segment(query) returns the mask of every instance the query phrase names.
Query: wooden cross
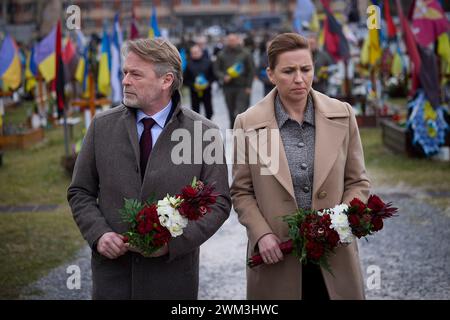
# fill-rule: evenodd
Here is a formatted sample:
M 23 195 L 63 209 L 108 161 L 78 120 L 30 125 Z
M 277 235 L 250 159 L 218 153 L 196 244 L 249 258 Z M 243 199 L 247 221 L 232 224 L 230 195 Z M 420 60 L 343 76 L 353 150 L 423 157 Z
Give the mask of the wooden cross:
M 107 98 L 102 98 L 96 99 L 95 87 L 93 75 L 90 71 L 88 75 L 89 91 L 89 98 L 87 99 L 79 99 L 72 101 L 72 105 L 81 107 L 83 111 L 87 108 L 89 108 L 91 116 L 91 120 L 94 116 L 96 111 L 96 106 L 98 105 L 111 104 L 111 100 Z

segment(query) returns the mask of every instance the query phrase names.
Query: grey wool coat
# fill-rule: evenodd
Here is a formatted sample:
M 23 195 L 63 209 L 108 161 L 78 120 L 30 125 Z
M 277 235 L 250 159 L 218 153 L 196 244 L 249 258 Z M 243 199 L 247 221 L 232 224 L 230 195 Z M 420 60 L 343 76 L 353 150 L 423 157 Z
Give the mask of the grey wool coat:
M 184 129 L 191 133 L 191 145 L 194 146 L 194 123 L 204 131 L 210 128 L 217 128 L 213 123 L 196 113 L 181 106 L 179 92 L 172 96 L 174 110 L 152 150 L 147 166 L 145 177 L 141 183 L 139 145 L 136 124 L 136 110 L 122 105 L 97 115 L 93 120 L 84 139 L 83 146 L 76 162 L 71 184 L 68 189 L 68 200 L 75 220 L 83 236 L 92 249 L 91 263 L 94 299 L 197 299 L 198 291 L 199 257 L 199 246 L 216 232 L 228 217 L 231 209 L 227 168 L 224 156 L 221 163 L 206 164 L 204 160 L 197 164 L 190 163 L 176 164 L 171 160 L 172 149 L 182 140 L 172 141 L 172 133 L 177 129 Z M 182 187 L 190 183 L 194 176 L 208 183 L 216 182 L 216 190 L 220 195 L 211 212 L 195 222 L 190 221 L 181 236 L 172 239 L 169 244 L 169 254 L 161 257 L 153 258 L 146 258 L 139 254 L 128 252 L 119 258 L 110 260 L 96 252 L 96 242 L 106 232 L 125 233 L 129 226 L 123 222 L 119 210 L 124 205 L 124 198 L 131 198 L 145 201 L 151 196 L 158 200 L 169 194 L 174 195 L 179 193 Z M 195 152 L 202 152 L 211 142 L 203 142 Z

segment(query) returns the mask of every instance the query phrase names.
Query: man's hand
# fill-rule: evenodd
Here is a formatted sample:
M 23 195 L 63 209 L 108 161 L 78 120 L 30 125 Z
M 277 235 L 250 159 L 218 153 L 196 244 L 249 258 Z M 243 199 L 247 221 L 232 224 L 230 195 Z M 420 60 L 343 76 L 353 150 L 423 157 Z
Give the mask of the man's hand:
M 231 76 L 227 75 L 225 75 L 224 78 L 224 83 L 226 83 L 230 82 L 231 78 Z
M 279 238 L 275 235 L 271 233 L 272 234 L 267 234 L 260 238 L 258 242 L 259 251 L 262 258 L 265 264 L 273 264 L 283 260 L 283 254 L 279 246 L 281 242 Z
M 245 93 L 248 95 L 250 95 L 252 91 L 252 89 L 250 88 L 245 88 Z
M 148 258 L 151 257 L 159 257 L 167 254 L 168 252 L 168 245 L 166 244 L 162 247 L 150 255 L 144 253 L 137 248 L 136 248 L 132 246 L 128 243 L 126 243 L 128 250 L 133 252 L 138 253 Z
M 128 249 L 123 240 L 123 236 L 114 232 L 107 232 L 100 237 L 97 244 L 97 251 L 102 255 L 110 259 L 115 259 L 122 255 L 126 253 Z

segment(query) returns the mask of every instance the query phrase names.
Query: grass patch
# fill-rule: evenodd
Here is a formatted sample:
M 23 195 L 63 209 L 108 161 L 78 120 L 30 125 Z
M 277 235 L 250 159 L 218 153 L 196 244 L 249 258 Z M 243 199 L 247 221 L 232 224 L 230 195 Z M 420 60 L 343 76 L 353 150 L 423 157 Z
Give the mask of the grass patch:
M 419 187 L 425 190 L 442 191 L 446 191 L 450 190 L 450 162 L 445 162 L 433 161 L 425 159 L 410 158 L 405 155 L 397 154 L 393 153 L 383 146 L 380 128 L 361 128 L 360 132 L 364 150 L 366 165 L 370 175 L 375 185 L 391 185 L 403 184 L 415 187 Z
M 5 205 L 52 204 L 61 205 L 57 210 L 50 212 L 44 212 L 0 213 L 0 299 L 11 299 L 18 298 L 24 287 L 46 274 L 50 270 L 71 259 L 74 255 L 85 243 L 72 217 L 66 198 L 67 189 L 70 183 L 70 178 L 61 165 L 61 158 L 64 154 L 64 141 L 63 128 L 59 126 L 45 130 L 45 140 L 31 148 L 23 150 L 5 150 L 3 158 L 3 165 L 0 169 L 0 204 Z M 5 115 L 5 121 L 17 124 L 24 123 L 30 106 L 25 103 L 18 107 L 8 109 Z M 79 124 L 74 129 L 74 140 L 81 138 L 83 124 Z
M 44 141 L 26 150 L 10 150 L 4 151 L 3 161 L 3 165 L 0 169 L 0 204 L 5 205 L 38 204 L 61 204 L 66 203 L 66 190 L 70 183 L 70 178 L 66 173 L 60 163 L 61 158 L 64 154 L 63 127 L 56 127 L 51 129 L 46 130 Z M 81 131 L 82 125 L 80 124 L 74 129 L 74 134 L 77 138 L 81 136 Z
M 28 117 L 32 114 L 35 104 L 33 101 L 26 101 L 14 107 L 9 107 L 6 111 L 4 117 L 4 124 L 6 125 L 10 124 L 11 125 L 18 125 L 16 126 L 24 125 L 26 122 Z
M 76 252 L 80 249 L 84 242 L 74 222 L 68 206 L 63 207 L 51 212 L 21 213 L 2 213 L 0 221 L 0 299 L 14 299 L 18 298 L 23 288 L 47 273 L 51 269 L 58 266 L 73 257 Z

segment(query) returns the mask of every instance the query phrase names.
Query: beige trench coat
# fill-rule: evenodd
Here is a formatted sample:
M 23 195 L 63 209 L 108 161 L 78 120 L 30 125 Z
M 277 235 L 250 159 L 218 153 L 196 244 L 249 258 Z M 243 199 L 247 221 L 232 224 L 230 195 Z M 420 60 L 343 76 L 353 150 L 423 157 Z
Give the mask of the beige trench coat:
M 297 208 L 291 176 L 279 131 L 275 131 L 279 138 L 271 140 L 269 134 L 266 138 L 261 135 L 262 129 L 278 129 L 274 109 L 274 101 L 277 89 L 273 89 L 264 99 L 237 117 L 234 129 L 243 129 L 246 134 L 254 129 L 271 151 L 271 141 L 279 142 L 279 166 L 273 165 L 270 158 L 258 153 L 258 160 L 256 164 L 233 164 L 233 182 L 231 188 L 232 201 L 240 222 L 246 227 L 249 239 L 247 257 L 255 253 L 258 240 L 267 233 L 274 233 L 283 241 L 288 239 L 288 225 L 279 217 L 295 212 Z M 363 152 L 355 116 L 350 105 L 329 97 L 311 89 L 315 110 L 315 150 L 312 207 L 316 209 L 331 207 L 341 203 L 349 203 L 355 196 L 364 201 L 368 199 L 370 185 L 365 169 Z M 247 299 L 301 299 L 301 265 L 295 255 L 286 255 L 283 261 L 274 265 L 262 265 L 251 269 L 247 267 Z M 348 246 L 337 248 L 336 254 L 329 259 L 334 276 L 322 269 L 325 283 L 331 299 L 364 299 L 364 284 L 358 254 L 357 244 L 354 242 Z M 257 144 L 250 138 L 244 151 L 248 157 L 248 150 L 261 150 L 261 141 Z M 269 173 L 261 174 L 261 168 L 269 169 Z M 238 152 L 235 147 L 235 158 Z

